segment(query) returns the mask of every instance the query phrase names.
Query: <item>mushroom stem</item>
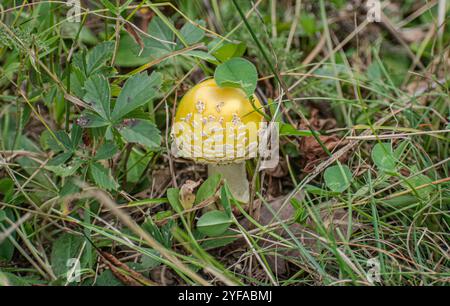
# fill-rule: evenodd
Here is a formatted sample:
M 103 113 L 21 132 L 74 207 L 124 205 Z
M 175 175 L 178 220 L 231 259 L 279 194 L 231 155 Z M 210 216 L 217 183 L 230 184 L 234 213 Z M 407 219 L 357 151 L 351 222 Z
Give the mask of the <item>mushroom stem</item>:
M 222 178 L 226 181 L 230 191 L 234 198 L 240 202 L 244 203 L 248 203 L 250 198 L 249 193 L 249 184 L 246 171 L 245 165 L 245 161 L 242 162 L 226 164 L 208 164 L 208 177 L 217 173 L 221 174 Z

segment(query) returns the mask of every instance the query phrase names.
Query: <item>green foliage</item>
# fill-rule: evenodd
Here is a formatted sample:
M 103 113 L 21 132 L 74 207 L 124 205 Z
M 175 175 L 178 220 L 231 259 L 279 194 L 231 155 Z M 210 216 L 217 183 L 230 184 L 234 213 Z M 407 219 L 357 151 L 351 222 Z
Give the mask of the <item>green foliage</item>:
M 450 230 L 449 139 L 448 75 L 449 23 L 437 32 L 441 0 L 430 6 L 408 0 L 384 10 L 385 24 L 393 23 L 399 35 L 393 35 L 388 28 L 374 22 L 354 36 L 352 23 L 339 16 L 343 9 L 351 15 L 360 16 L 360 8 L 347 6 L 345 1 L 206 1 L 121 1 L 107 0 L 84 2 L 80 23 L 69 20 L 65 3 L 2 0 L 0 12 L 0 285 L 124 285 L 117 272 L 129 277 L 127 270 L 110 270 L 103 260 L 95 260 L 99 250 L 107 253 L 148 279 L 159 284 L 189 285 L 229 283 L 252 285 L 329 285 L 367 285 L 368 257 L 379 261 L 381 285 L 424 285 L 447 284 L 450 271 L 446 246 Z M 234 202 L 230 188 L 220 175 L 208 176 L 207 166 L 171 156 L 171 127 L 180 99 L 192 86 L 213 75 L 218 85 L 240 88 L 250 97 L 257 87 L 266 121 L 279 123 L 280 159 L 276 168 L 259 171 L 259 158 L 245 161 L 253 197 L 248 204 Z M 81 263 L 81 283 L 67 283 L 66 274 L 78 258 Z M 125 222 L 103 199 L 92 195 L 99 191 L 110 198 L 135 226 Z M 140 228 L 163 247 L 157 251 L 142 237 Z M 307 120 L 321 135 L 304 130 Z M 256 253 L 256 264 L 249 264 Z M 444 19 L 450 20 L 448 7 Z
M 63 233 L 53 244 L 50 260 L 51 260 L 51 266 L 54 273 L 57 277 L 66 280 L 67 274 L 70 269 L 74 268 L 75 260 L 79 260 L 80 268 L 89 268 L 89 262 L 92 262 L 91 258 L 94 254 L 90 254 L 87 250 L 86 243 L 84 237 L 71 234 L 67 233 Z
M 94 162 L 90 164 L 89 169 L 91 175 L 95 183 L 101 188 L 108 190 L 115 190 L 118 186 L 117 182 L 116 182 L 111 173 L 111 170 L 106 168 L 101 164 L 97 162 Z
M 396 162 L 392 148 L 392 146 L 388 143 L 378 143 L 373 147 L 372 152 L 372 159 L 377 167 L 381 170 L 386 171 L 394 172 L 396 169 Z
M 13 243 L 12 243 L 10 239 L 16 239 L 16 233 L 14 232 L 9 236 L 11 237 L 6 239 L 0 242 L 0 261 L 4 261 L 8 262 L 12 260 L 14 253 L 15 247 Z M 0 232 L 4 232 L 5 230 L 10 228 L 14 223 L 16 219 L 12 210 L 10 209 L 6 209 L 0 212 Z
M 344 191 L 349 188 L 352 181 L 352 173 L 348 166 L 339 164 L 331 167 L 327 168 L 324 173 L 324 178 L 326 186 L 333 191 L 340 193 Z
M 223 234 L 229 227 L 232 222 L 229 216 L 226 212 L 217 210 L 213 210 L 206 213 L 201 216 L 197 223 L 197 229 L 202 233 L 208 236 L 218 236 Z
M 198 190 L 196 194 L 195 204 L 201 203 L 203 201 L 207 199 L 213 197 L 216 192 L 218 187 L 221 180 L 221 175 L 219 174 L 215 174 L 211 176 L 198 188 Z
M 241 58 L 233 58 L 216 67 L 214 78 L 217 84 L 222 87 L 234 87 L 241 88 L 245 92 L 247 96 L 251 96 L 254 92 L 256 88 L 258 76 L 257 71 L 254 65 L 249 61 L 245 59 Z
M 243 56 L 246 50 L 246 45 L 242 42 L 237 43 L 229 42 L 225 42 L 221 39 L 217 38 L 217 39 L 211 41 L 208 45 L 208 49 L 215 58 L 221 62 L 225 62 L 234 57 L 239 57 Z

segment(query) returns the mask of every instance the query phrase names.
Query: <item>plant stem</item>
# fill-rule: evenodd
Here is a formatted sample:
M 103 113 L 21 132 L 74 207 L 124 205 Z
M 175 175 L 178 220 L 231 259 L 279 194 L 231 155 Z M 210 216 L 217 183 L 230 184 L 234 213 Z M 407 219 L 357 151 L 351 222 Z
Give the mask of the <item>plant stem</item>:
M 215 174 L 219 173 L 226 182 L 233 197 L 238 201 L 244 203 L 249 203 L 249 184 L 246 171 L 245 165 L 245 161 L 237 163 L 225 164 L 220 164 L 216 165 L 212 164 L 208 165 L 208 176 L 211 176 Z

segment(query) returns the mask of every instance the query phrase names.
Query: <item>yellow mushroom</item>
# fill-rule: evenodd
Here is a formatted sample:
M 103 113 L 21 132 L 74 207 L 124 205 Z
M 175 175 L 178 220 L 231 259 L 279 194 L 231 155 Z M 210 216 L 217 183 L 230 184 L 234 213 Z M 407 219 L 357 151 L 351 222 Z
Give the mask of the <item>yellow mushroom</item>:
M 174 142 L 174 154 L 179 157 L 190 159 L 196 162 L 208 164 L 208 176 L 219 172 L 227 182 L 231 192 L 236 199 L 242 202 L 249 202 L 249 185 L 245 168 L 245 159 L 257 157 L 259 135 L 264 117 L 262 116 L 263 108 L 256 95 L 249 99 L 241 89 L 229 87 L 219 87 L 213 79 L 209 79 L 198 84 L 188 91 L 179 103 L 176 114 L 172 131 Z

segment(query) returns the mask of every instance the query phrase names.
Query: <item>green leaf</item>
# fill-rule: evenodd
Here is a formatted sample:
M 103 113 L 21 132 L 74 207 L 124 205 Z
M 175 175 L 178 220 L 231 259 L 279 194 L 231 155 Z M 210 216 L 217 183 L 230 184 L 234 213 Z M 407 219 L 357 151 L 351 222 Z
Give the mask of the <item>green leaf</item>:
M 201 247 L 206 250 L 209 250 L 225 246 L 237 240 L 236 233 L 230 230 L 228 230 L 219 236 L 212 239 L 208 239 L 202 243 L 201 242 Z M 224 236 L 236 236 L 234 237 L 222 237 Z
M 111 270 L 108 269 L 99 274 L 96 280 L 95 286 L 123 286 L 123 283 L 115 277 Z
M 342 192 L 346 190 L 350 186 L 352 179 L 352 174 L 348 166 L 344 165 L 337 165 L 328 168 L 325 170 L 324 177 L 325 182 L 328 188 L 335 192 Z
M 80 192 L 80 187 L 73 182 L 74 181 L 70 179 L 68 180 L 67 180 L 63 187 L 61 189 L 59 193 L 60 196 L 63 197 Z
M 219 63 L 215 57 L 211 55 L 206 52 L 198 50 L 189 50 L 191 51 L 184 52 L 183 55 L 198 58 L 202 60 L 204 60 L 213 64 L 218 65 Z
M 202 233 L 208 236 L 217 236 L 221 235 L 228 229 L 232 222 L 230 218 L 226 212 L 218 210 L 214 210 L 208 212 L 201 216 L 197 223 L 197 229 Z
M 396 170 L 396 160 L 393 153 L 392 147 L 390 143 L 377 143 L 373 148 L 371 153 L 372 159 L 377 167 L 382 170 L 386 171 L 393 172 Z
M 72 160 L 67 164 L 62 164 L 54 166 L 48 164 L 45 168 L 53 172 L 57 175 L 63 177 L 74 175 L 75 173 L 80 167 L 83 163 L 83 161 L 78 158 L 75 158 Z
M 71 158 L 73 154 L 72 152 L 64 152 L 54 157 L 50 160 L 49 161 L 46 166 L 59 166 L 63 164 Z
M 83 245 L 85 241 L 84 237 L 71 234 L 67 233 L 63 233 L 53 244 L 51 255 L 51 263 L 53 271 L 58 278 L 65 279 L 69 270 L 69 269 L 73 269 L 74 259 L 80 259 L 80 268 L 86 268 L 89 262 L 88 258 L 92 255 L 86 252 L 86 245 L 83 250 Z
M 107 0 L 100 0 L 101 3 L 112 13 L 114 14 L 112 15 L 117 15 L 117 12 L 118 8 L 113 4 L 109 1 Z
M 298 130 L 290 124 L 285 123 L 281 123 L 280 128 L 279 135 L 282 136 L 298 136 L 302 137 L 313 136 L 311 131 L 307 130 Z
M 205 34 L 205 31 L 199 28 L 193 24 L 189 22 L 185 23 L 187 24 L 184 24 L 179 33 L 187 44 L 190 45 L 197 43 L 202 40 Z M 204 26 L 204 22 L 201 20 L 196 20 L 195 22 Z
M 85 101 L 90 104 L 95 111 L 103 118 L 107 121 L 110 117 L 110 105 L 111 91 L 109 83 L 107 79 L 103 76 L 99 74 L 95 74 L 86 81 L 85 86 L 86 93 L 84 97 Z
M 79 125 L 75 124 L 73 124 L 70 137 L 71 138 L 72 148 L 74 150 L 76 150 L 78 147 L 82 139 L 82 129 Z
M 244 54 L 246 49 L 246 45 L 242 42 L 239 43 L 225 42 L 220 38 L 214 40 L 208 45 L 208 49 L 214 57 L 216 57 L 219 61 L 224 62 L 234 57 L 240 57 Z
M 152 269 L 160 265 L 161 264 L 161 260 L 156 259 L 144 253 L 142 257 L 141 264 L 143 268 L 148 269 Z M 160 256 L 159 252 L 158 252 L 153 249 L 148 248 L 144 248 L 145 252 L 152 254 L 157 257 L 161 257 Z
M 88 112 L 84 112 L 77 120 L 78 125 L 79 125 L 83 128 L 94 128 L 103 127 L 109 125 L 110 123 L 98 115 L 94 113 Z
M 140 47 L 135 41 L 133 37 L 127 32 L 123 32 L 120 38 L 119 46 L 116 57 L 115 61 L 115 65 L 122 67 L 137 67 L 145 64 L 151 61 L 155 58 L 155 53 L 147 52 L 145 48 L 141 53 Z
M 86 80 L 86 77 L 84 73 L 84 69 L 80 68 L 74 64 L 71 67 L 70 81 L 71 89 L 71 90 L 75 95 L 79 97 L 83 97 L 84 95 L 84 84 Z
M 15 186 L 14 182 L 11 178 L 7 177 L 9 178 L 4 178 L 0 179 L 0 193 L 3 194 L 3 202 L 10 203 L 11 199 L 12 200 L 14 193 L 14 186 Z M 0 215 L 2 213 L 4 213 L 4 211 L 0 211 Z M 1 218 L 0 216 L 0 220 L 1 222 Z
M 180 190 L 177 188 L 168 188 L 167 191 L 167 198 L 169 202 L 169 203 L 172 207 L 177 213 L 181 213 L 183 210 L 183 208 L 179 200 L 179 194 Z
M 131 77 L 127 80 L 118 97 L 112 115 L 112 120 L 117 120 L 123 117 L 132 111 L 146 103 L 155 96 L 162 82 L 160 73 L 152 73 L 149 77 L 145 71 L 144 73 L 137 74 Z
M 65 131 L 56 131 L 55 134 L 56 137 L 66 150 L 71 150 L 72 148 L 72 141 L 69 136 Z
M 302 13 L 299 19 L 302 31 L 307 35 L 305 36 L 311 36 L 315 34 L 318 30 L 317 25 L 316 26 L 317 19 L 313 14 L 307 13 Z
M 201 203 L 203 201 L 214 196 L 215 193 L 217 189 L 221 179 L 221 175 L 219 174 L 215 174 L 207 178 L 198 189 L 197 193 L 196 194 L 195 204 Z
M 107 61 L 111 59 L 113 53 L 114 47 L 114 42 L 104 42 L 96 46 L 89 51 L 86 56 L 86 75 L 89 76 L 104 65 Z
M 225 212 L 227 213 L 230 218 L 232 215 L 231 207 L 229 199 L 230 197 L 230 192 L 226 183 L 222 186 L 221 191 L 221 202 Z
M 15 247 L 8 237 L 7 237 L 1 242 L 0 243 L 0 260 L 4 260 L 8 262 L 12 260 L 15 248 Z M 0 233 L 4 232 L 7 229 L 11 227 L 10 223 L 6 221 L 6 217 L 7 218 L 12 222 L 14 223 L 16 219 L 13 212 L 11 208 L 7 208 L 1 211 L 2 215 L 3 215 L 0 219 Z M 15 240 L 16 236 L 15 230 L 11 235 L 11 236 Z
M 156 126 L 152 122 L 144 120 L 134 120 L 129 123 L 119 128 L 118 131 L 127 142 L 136 143 L 143 145 L 151 149 L 156 149 L 160 147 L 161 141 L 161 137 L 160 132 Z
M 143 153 L 138 150 L 134 148 L 131 152 L 127 164 L 127 181 L 131 183 L 138 183 L 141 178 L 143 173 L 147 168 L 147 166 L 153 156 L 153 153 Z
M 173 43 L 175 35 L 168 25 L 165 24 L 163 20 L 159 17 L 155 16 L 151 21 L 148 27 L 147 32 L 153 37 L 144 37 L 143 39 L 146 51 L 148 52 L 150 51 L 155 52 L 159 54 L 158 56 L 172 52 L 175 48 L 175 44 Z
M 56 153 L 64 150 L 64 146 L 58 142 L 50 132 L 51 131 L 46 130 L 44 131 L 43 131 L 40 137 L 40 139 L 41 147 L 45 150 L 49 149 L 54 152 Z
M 91 175 L 94 181 L 97 185 L 98 187 L 103 188 L 109 190 L 116 190 L 118 186 L 117 182 L 114 179 L 111 174 L 111 170 L 106 168 L 98 162 L 94 162 L 89 167 Z
M 111 158 L 117 153 L 118 149 L 116 145 L 113 142 L 109 141 L 108 141 L 103 144 L 100 147 L 95 155 L 95 160 L 103 160 Z
M 7 286 L 30 286 L 33 284 L 32 283 L 22 277 L 20 277 L 12 273 L 0 271 L 0 286 L 7 284 Z
M 233 58 L 218 66 L 215 71 L 214 78 L 217 84 L 222 87 L 235 87 L 243 89 L 247 96 L 251 96 L 254 92 L 256 88 L 258 75 L 255 66 L 249 61 L 245 59 L 241 58 Z
M 412 188 L 414 189 L 417 187 L 428 184 L 430 185 L 417 190 L 413 193 L 411 193 L 415 195 L 417 194 L 418 195 L 420 199 L 425 200 L 429 199 L 435 188 L 435 186 L 431 184 L 433 182 L 432 179 L 427 176 L 423 174 L 419 174 L 410 178 L 407 178 L 404 183 L 402 183 L 403 186 L 408 189 Z M 413 169 L 413 173 L 418 171 L 417 169 Z

